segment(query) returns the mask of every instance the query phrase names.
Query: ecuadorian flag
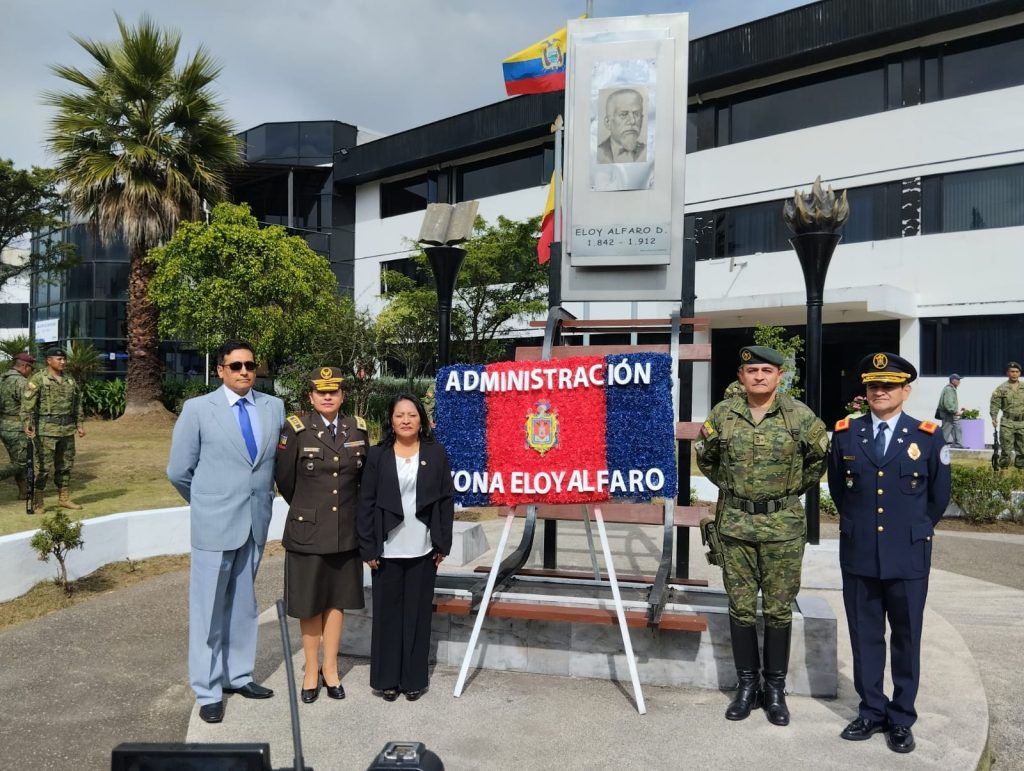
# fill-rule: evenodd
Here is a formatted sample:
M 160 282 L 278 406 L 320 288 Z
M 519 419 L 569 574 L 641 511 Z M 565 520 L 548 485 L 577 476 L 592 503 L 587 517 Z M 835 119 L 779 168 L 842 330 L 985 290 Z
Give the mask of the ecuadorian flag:
M 538 260 L 542 265 L 550 260 L 550 248 L 554 238 L 554 208 L 555 172 L 552 173 L 545 206 L 542 217 L 541 230 L 537 245 Z
M 552 35 L 520 51 L 505 59 L 502 66 L 508 96 L 523 94 L 532 94 L 563 90 L 565 86 L 565 56 L 567 36 L 567 28 L 563 27 Z

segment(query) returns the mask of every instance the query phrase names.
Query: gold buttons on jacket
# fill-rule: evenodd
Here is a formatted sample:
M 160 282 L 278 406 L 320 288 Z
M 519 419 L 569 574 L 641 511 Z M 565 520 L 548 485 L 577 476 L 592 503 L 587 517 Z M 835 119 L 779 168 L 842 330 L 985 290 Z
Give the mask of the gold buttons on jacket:
M 333 472 L 333 477 L 337 477 L 338 476 L 338 472 Z
M 884 513 L 884 508 L 880 507 L 877 509 L 877 513 L 880 514 Z
M 876 490 L 878 495 L 883 495 L 884 493 L 884 489 L 880 488 Z
M 879 470 L 878 472 L 878 476 L 881 477 L 885 476 L 884 475 L 884 471 L 883 470 Z
M 880 532 L 884 532 L 884 526 L 880 525 L 877 527 L 877 531 Z
M 917 477 L 919 476 L 918 472 L 914 471 L 916 472 L 913 472 L 912 476 L 916 478 Z
M 336 507 L 332 507 L 332 511 L 337 511 L 337 507 L 335 506 Z
M 305 519 L 301 516 L 297 517 L 298 521 L 302 521 Z
M 341 459 L 337 456 L 334 456 L 333 460 L 337 462 L 338 461 Z
M 336 494 L 339 492 L 336 489 L 334 490 L 332 490 L 332 494 Z

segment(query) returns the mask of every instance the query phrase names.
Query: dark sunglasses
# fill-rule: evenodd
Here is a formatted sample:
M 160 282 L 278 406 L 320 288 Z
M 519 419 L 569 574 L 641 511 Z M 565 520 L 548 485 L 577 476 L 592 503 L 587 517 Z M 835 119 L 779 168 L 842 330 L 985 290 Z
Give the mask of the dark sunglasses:
M 244 366 L 247 371 L 252 372 L 256 370 L 257 366 L 254 361 L 248 361 L 242 362 L 236 361 L 229 364 L 221 365 L 226 367 L 235 372 L 240 372 Z

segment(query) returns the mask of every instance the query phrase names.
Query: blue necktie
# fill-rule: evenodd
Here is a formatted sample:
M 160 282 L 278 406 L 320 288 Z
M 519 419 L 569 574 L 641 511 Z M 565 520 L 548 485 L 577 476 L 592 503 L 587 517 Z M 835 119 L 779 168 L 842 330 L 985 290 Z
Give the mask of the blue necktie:
M 886 422 L 881 422 L 878 427 L 874 442 L 876 454 L 879 460 L 884 458 L 886 447 L 885 431 L 887 430 L 888 426 Z
M 246 407 L 247 403 L 245 399 L 240 399 L 235 403 L 239 408 L 239 421 L 244 441 L 248 450 L 251 462 L 254 462 L 257 454 L 257 445 L 253 431 L 252 425 Z

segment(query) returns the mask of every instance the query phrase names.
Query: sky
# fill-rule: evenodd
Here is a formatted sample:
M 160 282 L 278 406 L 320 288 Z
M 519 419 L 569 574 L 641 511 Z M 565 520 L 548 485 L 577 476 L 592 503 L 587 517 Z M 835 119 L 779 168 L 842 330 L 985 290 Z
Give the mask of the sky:
M 19 0 L 0 0 L 0 157 L 11 159 L 19 167 L 51 164 L 43 143 L 52 111 L 41 103 L 41 92 L 66 88 L 49 68 L 56 63 L 91 70 L 91 59 L 72 36 L 110 42 L 117 38 L 115 11 L 132 25 L 146 12 L 160 25 L 177 29 L 182 34 L 181 59 L 202 44 L 223 66 L 215 87 L 227 113 L 239 131 L 268 121 L 337 120 L 382 133 L 401 131 L 505 99 L 500 60 L 542 39 L 585 11 L 585 0 L 191 0 Z M 593 0 L 594 17 L 688 11 L 691 39 L 804 4 L 808 0 Z

